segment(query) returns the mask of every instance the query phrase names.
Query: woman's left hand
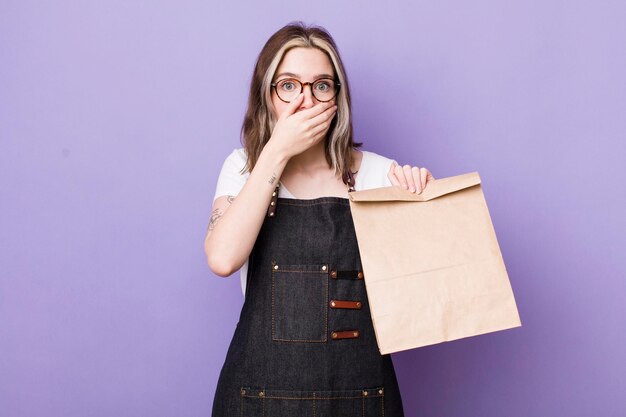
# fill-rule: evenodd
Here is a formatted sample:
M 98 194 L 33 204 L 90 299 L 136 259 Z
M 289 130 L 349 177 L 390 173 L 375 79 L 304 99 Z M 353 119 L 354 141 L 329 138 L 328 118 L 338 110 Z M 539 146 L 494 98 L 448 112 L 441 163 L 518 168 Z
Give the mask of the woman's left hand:
M 424 168 L 420 168 L 416 166 L 412 167 L 409 165 L 400 166 L 394 162 L 391 165 L 388 173 L 388 177 L 393 185 L 403 188 L 412 192 L 417 192 L 418 194 L 427 186 L 428 182 L 435 179 L 428 169 Z

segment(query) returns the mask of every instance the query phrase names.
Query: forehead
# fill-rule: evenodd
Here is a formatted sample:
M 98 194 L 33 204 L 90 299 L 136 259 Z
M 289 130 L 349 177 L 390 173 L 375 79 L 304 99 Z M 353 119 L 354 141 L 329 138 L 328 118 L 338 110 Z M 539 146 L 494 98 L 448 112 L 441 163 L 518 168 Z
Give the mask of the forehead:
M 291 49 L 285 53 L 276 71 L 276 76 L 280 76 L 283 73 L 290 73 L 302 79 L 315 78 L 324 75 L 328 75 L 332 77 L 334 73 L 333 66 L 326 53 L 316 48 L 311 48 L 297 47 Z

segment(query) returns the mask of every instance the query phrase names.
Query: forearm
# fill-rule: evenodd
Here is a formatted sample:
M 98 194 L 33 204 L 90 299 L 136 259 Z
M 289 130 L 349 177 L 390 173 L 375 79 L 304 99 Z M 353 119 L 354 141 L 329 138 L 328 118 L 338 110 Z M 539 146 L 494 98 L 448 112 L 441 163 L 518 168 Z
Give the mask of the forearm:
M 289 159 L 282 153 L 267 144 L 262 151 L 256 164 L 240 192 L 223 214 L 219 212 L 213 213 L 205 241 L 205 251 L 209 265 L 213 271 L 219 271 L 219 275 L 228 276 L 241 267 L 245 262 L 251 252 L 266 215 L 272 194 Z

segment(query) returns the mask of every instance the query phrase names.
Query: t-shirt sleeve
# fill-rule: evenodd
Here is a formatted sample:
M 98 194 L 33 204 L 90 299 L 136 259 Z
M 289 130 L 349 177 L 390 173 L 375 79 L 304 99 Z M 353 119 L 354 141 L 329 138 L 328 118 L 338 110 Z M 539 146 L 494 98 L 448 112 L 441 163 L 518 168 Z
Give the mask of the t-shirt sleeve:
M 250 173 L 241 174 L 240 172 L 245 165 L 246 161 L 245 152 L 243 148 L 233 150 L 224 161 L 217 181 L 216 190 L 214 196 L 213 201 L 221 196 L 228 195 L 236 196 L 243 187 Z
M 386 159 L 383 164 L 383 167 L 386 167 L 386 170 L 383 170 L 383 186 L 391 186 L 393 185 L 387 174 L 388 173 L 391 166 L 394 161 L 397 165 L 397 161 L 393 159 L 385 158 Z
M 367 163 L 362 163 L 363 169 L 356 176 L 361 175 L 360 189 L 367 189 L 391 186 L 392 184 L 387 175 L 391 165 L 395 160 L 373 152 L 368 152 L 368 158 Z

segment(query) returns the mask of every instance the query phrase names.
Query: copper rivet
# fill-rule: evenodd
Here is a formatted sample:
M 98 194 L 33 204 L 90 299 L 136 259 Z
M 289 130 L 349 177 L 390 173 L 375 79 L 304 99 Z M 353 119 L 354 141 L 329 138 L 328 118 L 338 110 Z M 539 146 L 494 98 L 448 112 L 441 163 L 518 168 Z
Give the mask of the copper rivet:
M 259 396 L 263 397 L 264 396 L 264 392 L 262 390 L 260 393 L 259 391 Z
M 358 336 L 358 332 L 353 332 L 354 337 L 355 336 Z
M 326 271 L 327 267 L 326 265 L 323 265 L 322 268 L 323 271 Z
M 366 396 L 368 395 L 368 392 L 367 391 L 363 391 L 363 395 Z
M 333 332 L 332 334 L 332 338 L 337 338 L 337 333 Z
M 335 278 L 337 274 L 336 271 L 332 270 L 334 271 L 331 271 L 331 277 Z
M 246 394 L 246 390 L 242 389 L 241 392 L 242 395 L 245 395 Z
M 331 301 L 331 306 L 333 306 L 333 307 L 337 304 L 333 301 Z
M 272 216 L 275 214 L 272 212 L 268 215 Z
M 271 201 L 270 205 L 274 206 L 275 205 L 274 201 Z
M 278 269 L 278 265 L 275 265 L 274 268 L 276 271 Z
M 379 392 L 379 394 L 383 394 L 383 390 L 381 389 L 377 392 Z
M 357 302 L 356 305 L 357 307 L 361 307 L 361 302 Z
M 358 278 L 363 278 L 363 273 L 364 272 L 360 271 L 358 273 Z

